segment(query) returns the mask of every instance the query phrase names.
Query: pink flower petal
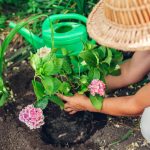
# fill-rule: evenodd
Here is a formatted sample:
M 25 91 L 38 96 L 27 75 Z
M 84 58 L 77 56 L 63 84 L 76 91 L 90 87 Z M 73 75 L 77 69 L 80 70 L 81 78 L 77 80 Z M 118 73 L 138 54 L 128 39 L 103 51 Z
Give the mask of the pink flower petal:
M 103 81 L 97 79 L 93 79 L 91 83 L 88 87 L 89 91 L 90 91 L 91 95 L 95 96 L 95 94 L 99 94 L 100 96 L 104 96 L 105 94 L 105 85 Z
M 20 121 L 25 123 L 30 129 L 34 129 L 39 128 L 44 124 L 44 117 L 43 112 L 40 108 L 36 108 L 32 105 L 29 105 L 27 106 L 23 109 L 21 111 L 19 115 L 19 119 Z

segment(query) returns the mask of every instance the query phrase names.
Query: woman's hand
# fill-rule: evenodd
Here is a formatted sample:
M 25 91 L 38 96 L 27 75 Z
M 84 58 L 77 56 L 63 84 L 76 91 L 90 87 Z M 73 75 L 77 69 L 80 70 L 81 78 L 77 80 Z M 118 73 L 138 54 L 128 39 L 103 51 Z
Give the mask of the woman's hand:
M 89 98 L 84 95 L 76 94 L 74 96 L 68 97 L 61 94 L 57 94 L 58 97 L 62 99 L 62 100 L 66 102 L 64 106 L 64 110 L 68 112 L 70 113 L 68 114 L 74 114 L 79 111 L 86 111 L 90 109 L 91 106 L 92 108 L 92 105 Z

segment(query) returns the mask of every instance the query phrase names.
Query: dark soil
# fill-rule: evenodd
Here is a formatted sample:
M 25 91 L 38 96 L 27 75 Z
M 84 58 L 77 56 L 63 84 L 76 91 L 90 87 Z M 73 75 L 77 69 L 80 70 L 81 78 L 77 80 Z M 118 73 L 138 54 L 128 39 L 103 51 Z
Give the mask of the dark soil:
M 61 111 L 59 107 L 53 104 L 50 104 L 45 111 L 45 118 L 46 116 L 45 122 L 46 122 L 42 130 L 42 139 L 47 143 L 64 146 L 72 146 L 73 144 L 82 143 L 86 141 L 95 131 L 102 128 L 106 125 L 107 119 L 106 115 L 99 114 L 95 113 L 85 112 L 80 112 L 74 115 L 68 115 L 68 113 Z
M 84 133 L 87 137 L 85 136 L 87 140 L 83 139 L 84 142 L 76 144 L 71 144 L 69 148 L 65 143 L 64 147 L 60 146 L 61 143 L 53 142 L 57 145 L 48 144 L 44 142 L 41 138 L 41 129 L 35 130 L 32 131 L 23 124 L 18 120 L 18 115 L 20 110 L 27 105 L 33 103 L 35 98 L 32 87 L 31 82 L 33 75 L 32 69 L 29 66 L 27 62 L 23 62 L 23 63 L 16 65 L 12 68 L 7 71 L 7 77 L 6 77 L 10 84 L 9 85 L 12 90 L 13 95 L 9 104 L 0 110 L 0 150 L 102 150 L 149 150 L 150 146 L 143 138 L 140 132 L 139 125 L 139 118 L 121 117 L 108 117 L 108 123 L 104 128 L 100 129 L 98 125 L 102 122 L 94 119 L 91 113 L 73 116 L 68 116 L 67 120 L 68 121 L 59 118 L 55 118 L 54 122 L 66 123 L 66 126 L 62 126 L 62 132 L 54 132 L 53 129 L 58 127 L 52 126 L 52 128 L 48 131 L 54 140 L 53 134 L 63 138 L 62 134 L 67 131 L 67 121 L 73 122 L 79 121 L 80 126 L 79 127 Z M 133 89 L 133 93 L 136 91 L 138 86 L 136 84 L 136 88 L 131 86 L 127 88 L 113 92 L 111 96 L 120 95 L 118 96 L 124 95 L 128 95 Z M 82 132 L 77 131 L 77 125 L 75 129 L 76 132 L 72 132 L 68 127 L 71 135 L 67 142 L 73 143 L 71 142 L 74 141 L 74 135 L 81 133 Z M 52 109 L 50 109 L 51 117 L 47 118 L 51 122 L 56 112 Z M 125 139 L 123 137 L 130 131 L 133 133 Z M 78 116 L 85 118 L 83 125 L 82 121 Z M 47 125 L 42 129 L 47 131 L 46 127 L 50 124 L 45 124 Z M 63 111 L 60 115 L 66 115 Z M 62 142 L 67 139 L 62 138 L 61 142 Z M 95 126 L 96 130 L 92 131 Z M 90 132 L 90 136 L 88 135 Z

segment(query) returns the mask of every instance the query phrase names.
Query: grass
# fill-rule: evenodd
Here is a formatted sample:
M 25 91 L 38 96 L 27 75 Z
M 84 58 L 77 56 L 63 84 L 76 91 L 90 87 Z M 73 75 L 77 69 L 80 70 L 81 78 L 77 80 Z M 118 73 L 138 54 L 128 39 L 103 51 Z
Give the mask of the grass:
M 120 137 L 120 138 L 109 144 L 109 146 L 113 146 L 118 144 L 126 140 L 132 136 L 134 131 L 133 129 L 129 129 L 131 130 L 127 130 L 129 131 Z

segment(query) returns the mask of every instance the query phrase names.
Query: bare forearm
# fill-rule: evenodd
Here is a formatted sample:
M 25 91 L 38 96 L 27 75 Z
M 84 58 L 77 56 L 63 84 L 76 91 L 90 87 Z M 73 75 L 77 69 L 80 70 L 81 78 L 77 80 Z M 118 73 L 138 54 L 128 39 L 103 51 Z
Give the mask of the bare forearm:
M 141 110 L 137 109 L 134 98 L 134 96 L 128 96 L 124 97 L 120 97 L 108 98 L 104 99 L 102 110 L 96 110 L 92 105 L 87 107 L 90 109 L 88 110 L 94 112 L 98 112 L 107 114 L 115 116 L 132 116 L 130 115 L 135 116 L 141 114 L 143 110 Z
M 129 68 L 130 64 L 130 60 L 127 61 L 119 67 L 121 67 L 121 74 L 118 76 L 114 76 L 110 75 L 106 76 L 105 81 L 106 79 L 106 84 L 109 90 L 111 90 L 121 88 L 126 86 L 130 83 L 126 80 L 127 78 L 128 77 L 126 73 L 129 71 L 127 71 Z
M 88 108 L 89 108 L 94 112 L 99 112 L 116 116 L 133 116 L 141 114 L 144 110 L 145 108 L 150 106 L 150 93 L 149 95 L 150 87 L 150 83 L 140 89 L 135 95 L 131 96 L 120 97 L 106 98 L 104 100 L 102 110 L 97 110 L 93 107 L 90 107 L 91 104 L 89 104 Z
M 137 52 L 133 55 L 132 59 L 128 60 L 120 66 L 121 68 L 121 75 L 117 76 L 112 76 L 110 75 L 106 77 L 106 84 L 110 90 L 113 89 L 115 89 L 127 86 L 127 85 L 135 83 L 140 81 L 150 70 L 150 52 L 148 51 L 144 51 L 146 52 Z M 138 63 L 141 62 L 143 63 Z
M 110 75 L 105 78 L 106 80 L 106 84 L 109 90 L 112 90 L 124 87 L 128 85 L 128 83 L 124 81 L 122 76 L 121 75 L 119 76 L 112 76 Z
M 149 95 L 150 87 L 150 83 L 140 89 L 136 94 L 132 96 L 118 97 L 109 98 L 105 98 L 103 103 L 102 110 L 99 110 L 95 109 L 95 108 L 90 101 L 90 100 L 87 96 L 80 94 L 76 94 L 73 96 L 69 97 L 59 94 L 58 96 L 65 101 L 66 101 L 65 106 L 65 111 L 69 112 L 71 114 L 75 113 L 79 111 L 87 111 L 103 113 L 116 116 L 134 116 L 139 115 L 143 112 L 145 108 L 150 106 L 150 93 Z
M 137 105 L 136 107 L 134 96 L 124 96 L 126 97 L 122 97 L 108 98 L 104 100 L 104 101 L 102 110 L 100 112 L 107 114 L 113 115 L 116 116 L 133 116 L 133 115 L 135 116 L 140 114 L 141 112 L 141 110 L 137 109 Z

